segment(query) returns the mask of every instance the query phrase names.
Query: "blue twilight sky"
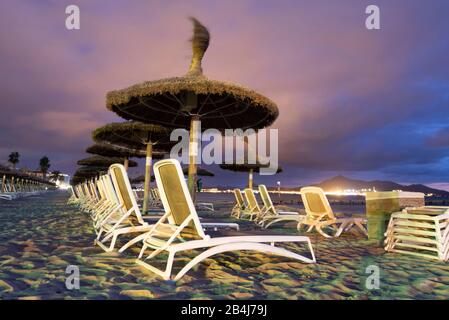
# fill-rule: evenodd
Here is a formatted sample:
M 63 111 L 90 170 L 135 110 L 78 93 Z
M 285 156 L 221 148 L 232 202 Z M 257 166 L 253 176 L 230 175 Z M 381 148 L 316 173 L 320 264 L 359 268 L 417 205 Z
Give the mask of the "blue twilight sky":
M 90 143 L 90 131 L 108 122 L 121 120 L 105 108 L 105 92 L 143 81 L 184 74 L 189 64 L 191 28 L 187 16 L 194 15 L 210 29 L 212 39 L 203 64 L 205 74 L 210 78 L 238 82 L 262 93 L 278 103 L 281 114 L 272 127 L 280 130 L 280 157 L 284 172 L 276 177 L 255 178 L 272 185 L 279 179 L 284 186 L 303 185 L 339 174 L 366 179 L 389 179 L 405 183 L 425 183 L 448 188 L 449 172 L 449 1 L 378 0 L 228 1 L 69 0 L 2 0 L 0 4 L 0 111 L 0 162 L 4 162 L 11 151 L 19 151 L 22 156 L 20 165 L 35 169 L 42 154 L 51 157 L 52 168 L 73 173 L 76 160 L 85 157 L 84 150 Z M 211 168 L 218 176 L 205 180 L 208 185 L 243 185 L 245 176 Z M 69 31 L 65 28 L 65 6 L 77 4 L 81 10 L 81 30 Z M 379 5 L 381 12 L 381 30 L 366 30 L 365 25 L 365 7 L 370 4 Z M 137 175 L 143 167 L 131 171 Z

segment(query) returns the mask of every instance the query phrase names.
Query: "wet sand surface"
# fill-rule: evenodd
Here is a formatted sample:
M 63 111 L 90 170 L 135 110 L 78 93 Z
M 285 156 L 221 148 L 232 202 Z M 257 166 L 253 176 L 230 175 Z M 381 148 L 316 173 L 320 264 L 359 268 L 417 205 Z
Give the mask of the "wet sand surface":
M 139 248 L 121 254 L 104 252 L 93 244 L 94 234 L 89 216 L 79 211 L 76 207 L 67 205 L 68 193 L 54 192 L 45 195 L 10 201 L 0 201 L 0 299 L 7 299 L 446 299 L 449 295 L 449 264 L 385 252 L 373 242 L 365 239 L 361 235 L 349 234 L 336 239 L 325 239 L 314 233 L 308 234 L 312 240 L 317 258 L 317 264 L 307 264 L 267 254 L 246 251 L 220 254 L 206 260 L 191 270 L 179 282 L 165 281 L 134 262 Z M 271 230 L 261 230 L 252 223 L 228 218 L 232 201 L 218 201 L 214 215 L 208 214 L 205 218 L 226 222 L 238 222 L 244 234 L 268 234 L 279 233 L 297 235 L 294 225 L 281 225 Z M 66 289 L 66 268 L 70 265 L 78 266 L 80 273 L 80 288 L 72 290 Z M 370 289 L 365 284 L 371 283 L 367 269 L 371 265 L 380 269 L 380 289 Z M 194 254 L 180 255 L 176 261 L 176 266 L 183 266 Z M 290 244 L 288 248 L 307 255 L 307 249 L 302 245 Z

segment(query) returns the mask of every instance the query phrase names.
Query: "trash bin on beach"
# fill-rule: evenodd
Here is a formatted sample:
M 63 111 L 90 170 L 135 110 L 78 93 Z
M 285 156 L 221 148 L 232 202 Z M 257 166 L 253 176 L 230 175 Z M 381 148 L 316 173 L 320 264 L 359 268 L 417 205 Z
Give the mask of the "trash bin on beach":
M 390 192 L 367 192 L 365 197 L 366 199 L 366 212 L 368 223 L 368 236 L 370 240 L 379 240 L 379 245 L 383 245 L 384 236 L 390 217 L 392 213 L 400 211 L 406 207 L 416 207 L 425 205 L 423 193 L 415 192 L 392 191 Z

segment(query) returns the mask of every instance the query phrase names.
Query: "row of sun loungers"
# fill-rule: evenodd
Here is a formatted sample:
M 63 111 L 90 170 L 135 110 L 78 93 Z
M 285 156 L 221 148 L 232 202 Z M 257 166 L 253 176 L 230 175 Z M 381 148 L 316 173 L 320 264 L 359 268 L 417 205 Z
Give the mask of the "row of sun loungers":
M 9 200 L 9 201 L 21 198 L 37 195 L 44 191 L 45 189 L 44 185 L 36 181 L 20 178 L 15 178 L 14 176 L 7 178 L 5 174 L 0 180 L 0 200 Z
M 158 208 L 162 206 L 162 204 L 160 198 L 159 192 L 157 188 L 150 188 L 149 193 L 149 200 L 148 198 L 150 208 Z M 143 193 L 144 192 L 140 191 L 140 195 L 136 190 L 133 190 L 134 195 L 137 201 L 143 201 Z
M 154 169 L 158 191 L 163 209 L 162 216 L 142 216 L 124 167 L 119 164 L 111 165 L 108 173 L 95 180 L 90 180 L 76 186 L 72 190 L 71 203 L 79 206 L 82 211 L 90 214 L 96 235 L 96 244 L 106 251 L 117 251 L 121 253 L 130 248 L 137 246 L 139 253 L 136 257 L 136 262 L 165 279 L 178 280 L 192 268 L 208 257 L 223 252 L 241 250 L 252 250 L 284 256 L 306 263 L 315 263 L 316 261 L 311 241 L 307 236 L 297 235 L 241 235 L 213 237 L 206 231 L 215 228 L 221 223 L 204 223 L 198 215 L 183 176 L 181 166 L 177 160 L 167 159 L 155 163 Z M 326 238 L 336 237 L 354 228 L 366 235 L 366 220 L 362 218 L 341 218 L 335 216 L 323 191 L 319 188 L 311 187 L 301 188 L 301 195 L 305 210 L 305 214 L 281 211 L 273 205 L 266 186 L 260 185 L 259 192 L 263 206 L 259 206 L 254 190 L 245 189 L 243 195 L 239 189 L 234 190 L 237 203 L 231 212 L 235 218 L 253 221 L 264 230 L 274 224 L 287 221 L 296 223 L 298 231 L 305 225 L 307 233 L 314 230 Z M 392 215 L 386 235 L 385 251 L 413 254 L 423 257 L 448 261 L 448 233 L 449 209 L 441 207 L 423 207 L 421 208 L 410 208 Z M 174 272 L 175 257 L 186 252 L 195 252 L 194 257 L 178 271 Z M 284 243 L 304 244 L 309 254 L 304 255 L 282 247 Z M 162 269 L 154 266 L 162 262 L 166 265 Z
M 188 190 L 179 161 L 171 159 L 158 161 L 154 166 L 156 181 L 164 211 L 162 216 L 152 221 L 142 216 L 129 182 L 127 174 L 123 166 L 119 164 L 115 164 L 110 167 L 108 174 L 76 186 L 72 190 L 72 195 L 69 202 L 77 205 L 85 212 L 90 214 L 97 237 L 96 244 L 106 251 L 116 250 L 117 243 L 121 242 L 118 251 L 123 252 L 133 246 L 140 245 L 140 252 L 136 259 L 137 263 L 166 279 L 178 280 L 194 266 L 210 256 L 223 252 L 241 250 L 252 250 L 274 254 L 287 257 L 307 263 L 312 263 L 316 262 L 312 245 L 308 237 L 296 235 L 289 236 L 281 235 L 251 235 L 212 237 L 205 232 L 211 227 L 216 228 L 219 223 L 206 224 L 201 221 Z M 198 254 L 173 276 L 173 268 L 175 255 L 194 250 Z M 282 247 L 283 243 L 295 243 L 304 244 L 309 254 L 305 256 Z M 165 259 L 166 265 L 163 269 L 155 267 L 156 258 L 161 256 Z
M 290 212 L 280 211 L 274 206 L 268 191 L 265 185 L 259 185 L 259 193 L 262 200 L 263 206 L 260 208 L 253 190 L 248 188 L 244 190 L 244 197 L 239 189 L 234 189 L 236 204 L 231 214 L 236 218 L 247 219 L 256 223 L 263 228 L 267 228 L 279 222 L 295 222 L 299 232 L 303 226 L 307 227 L 306 233 L 315 229 L 318 233 L 327 238 L 340 236 L 342 232 L 351 230 L 354 227 L 367 236 L 366 223 L 368 222 L 363 218 L 354 217 L 348 218 L 340 218 L 335 216 L 329 203 L 322 189 L 315 187 L 304 187 L 300 191 L 306 214 L 301 214 L 297 212 Z M 332 234 L 327 233 L 322 229 L 331 229 Z

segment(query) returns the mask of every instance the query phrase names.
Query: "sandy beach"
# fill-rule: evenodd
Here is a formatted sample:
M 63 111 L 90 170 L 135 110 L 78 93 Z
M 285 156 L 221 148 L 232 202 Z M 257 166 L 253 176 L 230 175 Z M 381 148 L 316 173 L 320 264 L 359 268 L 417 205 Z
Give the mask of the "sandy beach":
M 317 264 L 308 265 L 269 255 L 251 252 L 229 253 L 217 255 L 212 259 L 208 259 L 192 270 L 180 282 L 165 281 L 134 263 L 137 249 L 121 255 L 114 253 L 106 253 L 93 245 L 94 234 L 90 218 L 73 207 L 67 205 L 68 194 L 64 192 L 52 192 L 41 196 L 9 202 L 3 201 L 0 208 L 0 299 L 7 299 L 447 299 L 449 292 L 449 265 L 386 252 L 360 235 L 349 234 L 336 239 L 324 239 L 315 234 L 310 234 L 317 258 Z M 275 233 L 296 234 L 295 229 L 286 225 L 270 230 L 258 230 L 252 223 L 239 221 L 243 233 L 253 234 L 261 232 L 265 234 Z M 80 271 L 80 290 L 67 290 L 65 284 L 67 265 L 77 265 Z M 379 289 L 370 290 L 365 287 L 367 265 L 377 265 L 381 272 Z M 217 203 L 214 218 L 221 221 L 235 221 L 229 218 L 229 211 L 233 204 L 230 200 Z M 289 245 L 290 249 L 306 253 L 301 246 Z M 185 262 L 189 257 L 179 256 L 177 263 Z

